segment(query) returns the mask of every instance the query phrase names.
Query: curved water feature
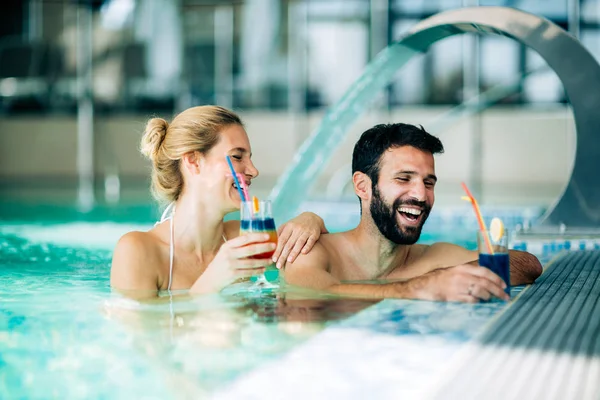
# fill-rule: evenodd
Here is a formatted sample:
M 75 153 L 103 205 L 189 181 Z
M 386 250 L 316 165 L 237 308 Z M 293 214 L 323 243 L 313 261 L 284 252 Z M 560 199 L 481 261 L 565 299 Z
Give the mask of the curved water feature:
M 288 220 L 296 214 L 302 202 L 302 196 L 298 196 L 299 188 L 306 190 L 315 180 L 332 152 L 345 136 L 350 126 L 384 87 L 390 83 L 396 71 L 415 55 L 425 53 L 433 43 L 450 36 L 467 33 L 496 34 L 513 38 L 533 49 L 542 56 L 560 78 L 572 105 L 577 129 L 576 157 L 570 179 L 561 196 L 542 219 L 541 224 L 554 225 L 564 223 L 570 226 L 589 227 L 597 226 L 600 222 L 600 177 L 594 171 L 595 160 L 600 156 L 600 142 L 594 140 L 596 127 L 600 125 L 600 97 L 596 94 L 600 86 L 600 66 L 582 44 L 559 27 L 544 18 L 514 9 L 502 7 L 476 7 L 454 10 L 438 14 L 419 23 L 401 39 L 384 50 L 369 64 L 361 77 L 351 86 L 343 97 L 329 110 L 318 128 L 303 144 L 271 193 L 277 220 Z

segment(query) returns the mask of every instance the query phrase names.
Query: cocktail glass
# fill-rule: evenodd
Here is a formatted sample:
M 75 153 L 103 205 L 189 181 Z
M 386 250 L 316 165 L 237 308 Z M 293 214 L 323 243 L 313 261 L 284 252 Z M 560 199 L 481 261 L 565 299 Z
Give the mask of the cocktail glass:
M 486 267 L 501 277 L 506 284 L 505 292 L 510 296 L 510 271 L 509 264 L 508 241 L 508 234 L 505 232 L 502 236 L 497 237 L 489 233 L 491 231 L 478 231 L 477 242 L 478 240 L 479 265 Z
M 271 202 L 268 200 L 261 201 L 255 200 L 253 201 L 244 201 L 241 203 L 240 216 L 240 235 L 252 233 L 266 233 L 270 236 L 267 242 L 277 243 L 278 239 L 276 227 L 272 214 Z M 254 280 L 259 284 L 264 285 L 270 285 L 270 282 L 276 280 L 278 276 L 278 270 L 272 262 L 266 268 L 265 273 L 257 275 Z M 275 250 L 255 255 L 249 258 L 260 259 L 266 259 L 270 260 Z

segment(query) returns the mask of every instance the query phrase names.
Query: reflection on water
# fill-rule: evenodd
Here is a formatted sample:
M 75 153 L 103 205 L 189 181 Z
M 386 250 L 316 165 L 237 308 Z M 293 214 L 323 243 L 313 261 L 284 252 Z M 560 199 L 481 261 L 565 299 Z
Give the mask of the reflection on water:
M 224 294 L 192 298 L 176 293 L 151 303 L 137 302 L 111 292 L 109 286 L 110 250 L 68 247 L 63 244 L 36 242 L 4 231 L 0 228 L 0 372 L 0 395 L 9 393 L 14 397 L 36 398 L 41 397 L 69 397 L 120 398 L 144 397 L 161 398 L 176 396 L 199 398 L 255 367 L 278 357 L 322 330 L 328 325 L 366 308 L 374 302 L 320 295 L 291 287 L 274 290 L 257 291 L 249 281 L 233 285 Z
M 120 297 L 105 301 L 104 314 L 110 320 L 115 321 L 135 334 L 135 345 L 141 353 L 158 363 L 168 364 L 171 372 L 177 372 L 178 381 L 185 378 L 185 382 L 194 382 L 193 386 L 184 390 L 185 395 L 209 392 L 263 363 L 276 358 L 311 337 L 332 322 L 354 314 L 375 302 L 371 301 L 334 298 L 327 296 L 307 298 L 310 293 L 289 287 L 275 291 L 258 292 L 254 287 L 249 292 L 250 283 L 241 284 L 225 296 L 207 296 L 183 300 L 166 297 L 163 304 L 141 304 Z M 180 383 L 176 383 L 177 390 L 181 391 Z

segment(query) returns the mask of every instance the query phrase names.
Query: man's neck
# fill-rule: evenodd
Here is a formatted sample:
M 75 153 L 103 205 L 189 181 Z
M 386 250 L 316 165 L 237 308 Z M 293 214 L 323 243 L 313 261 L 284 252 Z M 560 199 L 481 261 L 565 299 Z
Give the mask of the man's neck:
M 371 279 L 383 279 L 391 272 L 405 263 L 411 246 L 409 245 L 399 245 L 392 242 L 383 236 L 379 230 L 372 221 L 367 221 L 363 218 L 357 228 L 343 234 L 350 243 L 352 250 L 351 256 L 356 266 L 362 269 L 365 274 Z

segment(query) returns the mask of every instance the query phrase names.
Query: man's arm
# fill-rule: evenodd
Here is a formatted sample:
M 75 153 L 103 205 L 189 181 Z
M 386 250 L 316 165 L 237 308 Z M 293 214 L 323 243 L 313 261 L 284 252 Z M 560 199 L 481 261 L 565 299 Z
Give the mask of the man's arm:
M 461 264 L 465 264 L 478 265 L 478 253 L 450 243 L 435 243 L 428 248 L 419 259 L 415 261 L 419 270 L 425 269 L 428 271 L 439 268 L 444 268 Z M 542 273 L 542 267 L 538 259 L 533 255 L 526 252 L 515 250 L 509 250 L 510 275 L 511 285 L 532 284 Z
M 437 269 L 421 276 L 401 282 L 381 284 L 354 284 L 342 283 L 328 271 L 329 267 L 329 257 L 325 248 L 318 242 L 310 253 L 301 255 L 284 270 L 285 281 L 293 285 L 328 291 L 332 293 L 347 296 L 376 299 L 388 298 L 417 299 L 440 301 L 453 301 L 476 302 L 481 299 L 488 300 L 493 296 L 504 299 L 508 299 L 503 290 L 504 284 L 500 278 L 487 269 L 469 265 L 462 265 L 450 268 Z
M 542 266 L 537 257 L 530 253 L 517 250 L 509 250 L 510 275 L 511 285 L 531 284 L 542 274 L 543 270 Z

